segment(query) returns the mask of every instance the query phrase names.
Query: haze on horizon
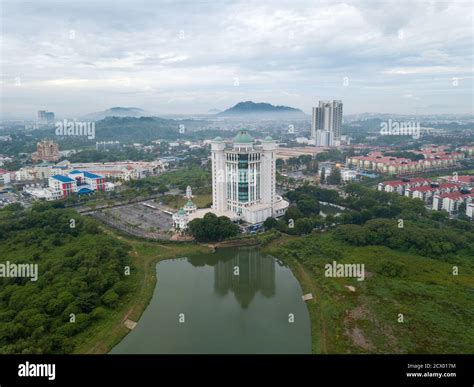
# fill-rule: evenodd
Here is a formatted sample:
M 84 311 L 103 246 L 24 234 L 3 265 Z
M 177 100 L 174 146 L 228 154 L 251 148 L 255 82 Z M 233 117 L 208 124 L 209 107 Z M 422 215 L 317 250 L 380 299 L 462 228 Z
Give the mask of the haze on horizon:
M 308 113 L 319 99 L 342 99 L 346 114 L 369 112 L 420 114 L 453 113 L 473 113 L 473 14 L 471 1 L 309 1 L 162 1 L 87 0 L 81 1 L 40 1 L 4 0 L 1 7 L 2 31 L 1 52 L 1 112 L 3 118 L 34 118 L 38 110 L 53 110 L 58 117 L 82 115 L 116 106 L 137 107 L 158 114 L 181 114 L 206 113 L 213 109 L 223 110 L 241 101 L 266 102 L 298 108 Z

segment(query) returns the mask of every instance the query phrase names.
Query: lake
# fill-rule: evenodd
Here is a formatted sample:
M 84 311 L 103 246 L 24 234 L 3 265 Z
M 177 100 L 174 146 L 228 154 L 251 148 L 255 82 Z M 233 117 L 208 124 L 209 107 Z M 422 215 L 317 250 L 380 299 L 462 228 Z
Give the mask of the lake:
M 255 247 L 218 249 L 216 253 L 163 261 L 156 265 L 157 282 L 152 299 L 135 327 L 110 353 L 115 354 L 207 354 L 311 353 L 311 343 L 309 314 L 302 298 L 301 287 L 289 268 L 277 259 L 263 254 Z

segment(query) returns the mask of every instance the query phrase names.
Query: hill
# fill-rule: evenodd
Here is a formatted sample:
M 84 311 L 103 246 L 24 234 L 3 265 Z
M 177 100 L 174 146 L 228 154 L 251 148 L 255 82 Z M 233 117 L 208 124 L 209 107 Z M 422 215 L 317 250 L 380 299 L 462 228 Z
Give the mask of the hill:
M 146 111 L 142 109 L 133 107 L 112 107 L 112 108 L 99 112 L 91 113 L 81 118 L 88 120 L 100 120 L 109 117 L 138 117 L 153 116 L 153 114 Z
M 230 118 L 236 117 L 262 118 L 266 119 L 286 117 L 291 118 L 305 118 L 306 116 L 304 112 L 298 109 L 286 106 L 277 106 L 267 103 L 256 103 L 252 101 L 246 101 L 244 102 L 240 102 L 228 109 L 218 114 L 218 116 Z

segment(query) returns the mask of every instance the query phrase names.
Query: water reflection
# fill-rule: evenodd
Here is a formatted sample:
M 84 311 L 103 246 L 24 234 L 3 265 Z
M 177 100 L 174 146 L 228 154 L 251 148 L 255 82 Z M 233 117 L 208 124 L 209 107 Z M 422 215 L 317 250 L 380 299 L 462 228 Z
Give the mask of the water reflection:
M 228 259 L 218 261 L 214 268 L 214 289 L 217 294 L 224 296 L 229 292 L 233 292 L 236 299 L 244 310 L 250 305 L 250 304 L 258 291 L 267 298 L 274 296 L 275 292 L 275 259 L 271 257 L 261 255 L 257 249 L 240 248 L 234 256 Z M 238 267 L 238 275 L 235 274 Z
M 192 257 L 160 262 L 157 266 L 157 285 L 150 303 L 144 312 L 137 325 L 110 353 L 172 353 L 180 354 L 204 353 L 208 354 L 229 353 L 311 353 L 310 325 L 308 312 L 304 303 L 301 299 L 301 287 L 287 267 L 273 257 L 264 255 L 255 247 L 220 249 L 215 253 L 196 255 Z M 288 323 L 289 312 L 297 317 L 292 325 Z M 181 323 L 179 319 L 180 314 L 185 314 L 185 323 Z M 234 275 L 234 267 L 239 267 L 239 275 Z

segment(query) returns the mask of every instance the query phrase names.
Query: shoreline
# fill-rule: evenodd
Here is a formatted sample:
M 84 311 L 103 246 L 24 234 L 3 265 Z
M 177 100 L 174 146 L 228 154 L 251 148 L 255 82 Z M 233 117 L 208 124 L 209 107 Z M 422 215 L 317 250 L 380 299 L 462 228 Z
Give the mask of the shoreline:
M 93 328 L 91 333 L 88 329 L 77 337 L 79 342 L 72 354 L 107 354 L 128 335 L 131 330 L 124 325 L 126 319 L 137 323 L 151 300 L 157 283 L 156 266 L 159 262 L 202 253 L 214 253 L 216 249 L 251 246 L 261 249 L 263 253 L 269 254 L 268 250 L 293 238 L 292 236 L 282 235 L 278 238 L 264 243 L 255 238 L 225 241 L 212 244 L 182 243 L 163 243 L 143 240 L 119 233 L 114 229 L 101 224 L 101 228 L 107 233 L 125 242 L 131 246 L 130 254 L 132 258 L 131 265 L 136 275 L 132 281 L 133 289 L 126 297 L 117 310 L 113 310 Z M 311 349 L 313 354 L 321 351 L 314 351 L 320 331 L 316 323 L 316 308 L 311 308 L 308 303 L 315 305 L 318 297 L 314 282 L 300 263 L 277 257 L 287 264 L 304 292 L 312 292 L 315 298 L 310 301 L 306 302 L 310 319 L 311 339 Z
M 327 349 L 326 340 L 327 340 L 325 326 L 321 310 L 318 306 L 321 300 L 321 292 L 311 274 L 306 267 L 295 259 L 279 256 L 274 252 L 280 245 L 286 243 L 290 240 L 298 238 L 294 236 L 283 234 L 278 239 L 272 240 L 262 245 L 261 248 L 263 253 L 271 255 L 287 264 L 293 274 L 301 287 L 303 294 L 310 293 L 313 295 L 313 299 L 304 302 L 306 306 L 310 320 L 311 350 L 311 355 L 327 353 Z
M 118 344 L 130 331 L 124 324 L 127 319 L 137 322 L 151 301 L 157 281 L 156 272 L 156 265 L 160 262 L 170 259 L 174 259 L 195 254 L 210 252 L 209 246 L 192 243 L 162 243 L 136 239 L 116 233 L 114 229 L 101 225 L 103 231 L 125 242 L 131 246 L 130 254 L 132 258 L 131 266 L 136 275 L 132 280 L 132 289 L 116 310 L 111 310 L 108 315 L 90 330 L 88 329 L 76 338 L 79 342 L 72 353 L 77 354 L 108 354 L 112 348 Z

